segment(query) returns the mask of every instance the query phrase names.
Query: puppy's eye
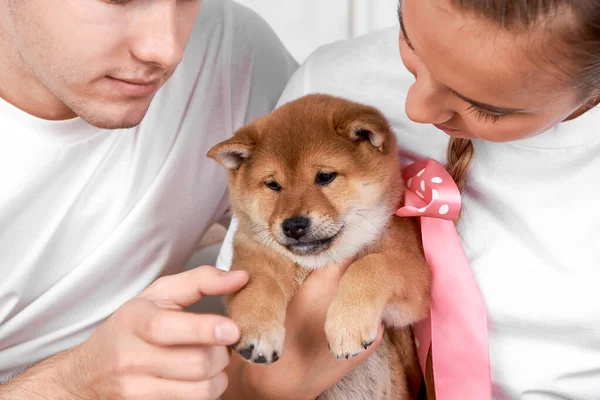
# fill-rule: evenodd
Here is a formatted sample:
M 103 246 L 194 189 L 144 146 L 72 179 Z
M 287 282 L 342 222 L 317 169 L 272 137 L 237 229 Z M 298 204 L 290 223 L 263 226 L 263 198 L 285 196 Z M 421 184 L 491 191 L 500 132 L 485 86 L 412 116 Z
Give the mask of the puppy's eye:
M 337 176 L 337 172 L 322 172 L 318 173 L 315 179 L 315 183 L 318 185 L 323 186 L 327 185 L 334 181 Z
M 270 181 L 265 183 L 265 185 L 270 189 L 276 192 L 282 191 L 281 190 L 281 186 L 275 181 Z

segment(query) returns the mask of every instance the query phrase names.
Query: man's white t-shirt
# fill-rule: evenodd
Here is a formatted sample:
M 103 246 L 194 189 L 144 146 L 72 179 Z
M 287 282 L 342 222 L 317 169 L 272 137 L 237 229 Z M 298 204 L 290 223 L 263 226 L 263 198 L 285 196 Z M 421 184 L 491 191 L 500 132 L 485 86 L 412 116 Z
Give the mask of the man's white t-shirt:
M 531 400 L 566 399 L 599 400 L 600 394 L 600 109 L 594 109 L 574 120 L 564 123 L 534 138 L 510 143 L 474 142 L 476 157 L 472 166 L 463 200 L 464 207 L 459 229 L 463 245 L 484 296 L 489 314 L 489 330 L 494 398 Z M 327 93 L 379 107 L 390 120 L 404 155 L 404 165 L 427 156 L 444 163 L 448 136 L 432 126 L 411 122 L 405 112 L 405 99 L 414 79 L 402 64 L 398 49 L 398 29 L 392 28 L 353 40 L 325 46 L 317 50 L 299 69 L 291 79 L 279 102 L 284 103 L 309 93 Z M 233 225 L 220 255 L 218 266 L 226 269 L 230 263 Z
M 133 129 L 108 131 L 96 128 L 77 118 L 65 121 L 45 121 L 27 114 L 0 99 L 0 383 L 17 371 L 85 340 L 104 319 L 160 276 L 182 271 L 209 225 L 224 214 L 228 206 L 225 169 L 205 156 L 210 147 L 227 138 L 239 127 L 272 109 L 297 64 L 265 22 L 249 10 L 228 0 L 205 0 L 183 60 L 172 77 L 156 95 L 143 122 Z

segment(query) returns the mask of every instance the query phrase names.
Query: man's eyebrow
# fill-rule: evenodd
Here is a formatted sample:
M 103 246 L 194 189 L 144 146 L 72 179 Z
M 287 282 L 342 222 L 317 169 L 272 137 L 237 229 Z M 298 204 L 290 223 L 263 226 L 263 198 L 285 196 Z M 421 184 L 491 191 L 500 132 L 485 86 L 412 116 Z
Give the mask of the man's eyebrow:
M 520 112 L 525 111 L 524 109 L 508 108 L 502 108 L 483 103 L 470 99 L 460 94 L 452 89 L 450 89 L 453 95 L 470 104 L 480 109 L 488 111 L 493 113 L 500 114 L 508 114 Z
M 400 0 L 398 3 L 397 14 L 398 12 L 398 18 L 402 35 L 406 43 L 411 50 L 415 51 L 415 49 L 409 39 L 406 32 L 405 26 L 403 21 L 402 8 L 402 3 Z

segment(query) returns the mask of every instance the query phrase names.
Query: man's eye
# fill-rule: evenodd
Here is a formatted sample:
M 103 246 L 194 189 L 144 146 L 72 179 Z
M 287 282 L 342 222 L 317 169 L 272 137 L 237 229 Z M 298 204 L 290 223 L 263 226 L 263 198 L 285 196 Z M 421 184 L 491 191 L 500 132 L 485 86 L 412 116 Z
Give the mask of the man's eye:
M 320 172 L 316 175 L 315 182 L 316 184 L 320 186 L 324 186 L 329 184 L 334 181 L 337 176 L 337 172 Z
M 280 190 L 282 189 L 281 186 L 275 181 L 270 181 L 265 183 L 265 185 L 270 189 L 276 192 L 282 191 Z
M 109 3 L 117 5 L 125 5 L 132 2 L 134 0 L 107 0 Z M 200 0 L 198 0 L 185 0 L 188 2 L 196 2 Z

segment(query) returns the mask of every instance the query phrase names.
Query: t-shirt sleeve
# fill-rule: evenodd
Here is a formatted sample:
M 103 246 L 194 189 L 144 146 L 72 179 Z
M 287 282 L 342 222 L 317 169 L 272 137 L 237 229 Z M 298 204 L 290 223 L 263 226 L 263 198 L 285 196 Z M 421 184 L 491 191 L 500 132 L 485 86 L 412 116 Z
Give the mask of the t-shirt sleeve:
M 298 64 L 269 25 L 258 15 L 253 11 L 236 3 L 231 2 L 232 12 L 233 35 L 231 61 L 232 59 L 231 96 L 234 110 L 241 110 L 235 121 L 236 129 L 256 118 L 266 114 L 274 109 L 281 94 L 291 76 L 297 68 Z
M 278 101 L 277 106 L 280 106 L 286 103 L 290 102 L 303 96 L 311 93 L 310 82 L 310 74 L 313 62 L 313 58 L 318 51 L 318 50 L 312 55 L 299 67 L 288 81 Z

